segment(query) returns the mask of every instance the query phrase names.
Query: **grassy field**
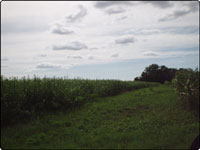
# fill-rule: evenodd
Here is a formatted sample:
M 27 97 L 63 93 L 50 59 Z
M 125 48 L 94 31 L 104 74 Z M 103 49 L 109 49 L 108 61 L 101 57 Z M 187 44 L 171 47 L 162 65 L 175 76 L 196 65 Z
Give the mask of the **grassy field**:
M 199 133 L 199 122 L 190 111 L 185 110 L 182 106 L 180 101 L 174 92 L 174 89 L 169 85 L 160 85 L 160 86 L 145 88 L 125 93 L 115 96 L 106 97 L 97 99 L 93 102 L 89 102 L 79 107 L 74 108 L 65 112 L 47 114 L 41 118 L 36 119 L 24 124 L 24 123 L 19 124 L 5 128 L 2 128 L 1 137 L 1 149 L 12 148 L 26 149 L 35 148 L 60 148 L 58 149 L 67 148 L 124 148 L 139 149 L 143 148 L 154 149 L 152 148 L 167 149 L 171 148 L 184 149 L 188 149 L 190 146 L 193 140 Z

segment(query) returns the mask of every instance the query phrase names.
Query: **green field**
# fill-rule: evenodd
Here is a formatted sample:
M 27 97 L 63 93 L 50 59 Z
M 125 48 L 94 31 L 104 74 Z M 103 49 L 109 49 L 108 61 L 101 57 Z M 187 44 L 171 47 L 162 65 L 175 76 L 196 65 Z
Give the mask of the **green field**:
M 42 79 L 35 77 L 33 79 L 27 78 L 20 78 L 22 79 L 14 78 L 6 79 L 2 77 L 1 78 L 1 126 L 4 127 L 21 122 L 26 121 L 33 118 L 37 118 L 38 116 L 42 116 L 44 113 L 56 111 L 65 111 L 82 105 L 87 102 L 91 102 L 99 98 L 103 97 L 116 95 L 126 91 L 134 90 L 146 87 L 155 86 L 159 85 L 158 83 L 146 82 L 121 81 L 119 80 L 94 80 L 74 79 L 52 78 L 44 78 Z
M 41 117 L 35 118 L 26 123 L 21 123 L 3 128 L 1 134 L 1 149 L 12 148 L 24 149 L 37 148 L 57 149 L 68 148 L 108 148 L 106 149 L 115 148 L 123 149 L 121 148 L 139 149 L 143 148 L 152 149 L 156 148 L 161 149 L 177 148 L 178 149 L 189 149 L 190 146 L 195 137 L 199 134 L 199 122 L 192 112 L 185 109 L 175 93 L 173 88 L 169 85 L 158 85 L 160 86 L 149 87 L 133 90 L 128 92 L 124 92 L 119 95 L 98 98 L 92 101 L 84 103 L 83 105 L 71 108 L 66 111 L 48 113 Z

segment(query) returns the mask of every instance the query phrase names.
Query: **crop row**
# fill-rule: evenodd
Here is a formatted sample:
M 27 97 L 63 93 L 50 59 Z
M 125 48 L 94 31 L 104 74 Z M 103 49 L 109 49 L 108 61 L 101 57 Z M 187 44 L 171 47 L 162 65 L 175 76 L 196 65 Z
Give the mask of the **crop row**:
M 61 111 L 78 106 L 88 101 L 92 101 L 98 97 L 102 97 L 115 95 L 125 91 L 133 90 L 149 86 L 154 86 L 158 84 L 154 83 L 136 82 L 131 81 L 109 80 L 90 80 L 74 79 L 52 78 L 45 78 L 41 79 L 36 77 L 32 79 L 26 78 L 19 79 L 15 78 L 9 79 L 4 79 L 1 76 L 1 121 L 3 126 L 10 124 L 15 123 L 19 121 L 26 120 L 31 117 L 41 115 L 41 113 L 46 112 L 57 110 Z

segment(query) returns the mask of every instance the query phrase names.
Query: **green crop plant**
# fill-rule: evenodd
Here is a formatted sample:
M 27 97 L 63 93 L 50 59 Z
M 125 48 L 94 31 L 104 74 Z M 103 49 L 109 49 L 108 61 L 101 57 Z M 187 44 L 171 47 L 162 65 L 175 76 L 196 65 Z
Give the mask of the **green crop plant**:
M 24 121 L 35 116 L 39 116 L 45 112 L 60 111 L 64 111 L 75 107 L 87 102 L 92 101 L 99 97 L 103 97 L 115 95 L 119 94 L 125 91 L 129 91 L 150 86 L 155 86 L 159 84 L 155 83 L 151 83 L 127 81 L 113 80 L 89 80 L 77 79 L 51 78 L 45 78 L 41 79 L 35 76 L 33 79 L 23 77 L 22 79 L 12 78 L 6 79 L 1 76 L 1 125 L 5 126 L 22 121 Z

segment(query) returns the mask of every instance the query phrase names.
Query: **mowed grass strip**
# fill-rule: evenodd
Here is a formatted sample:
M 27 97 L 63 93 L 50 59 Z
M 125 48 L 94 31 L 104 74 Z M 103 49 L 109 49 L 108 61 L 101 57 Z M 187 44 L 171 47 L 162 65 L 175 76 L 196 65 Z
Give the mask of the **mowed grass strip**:
M 50 114 L 26 124 L 18 124 L 18 125 L 2 129 L 1 138 L 2 149 L 11 148 L 27 149 L 34 148 L 46 149 L 79 148 L 107 148 L 105 149 L 115 148 L 124 149 L 122 148 L 138 149 L 145 148 L 152 149 L 156 148 L 161 149 L 177 148 L 178 149 L 189 149 L 190 146 L 195 137 L 199 134 L 199 122 L 190 111 L 185 110 L 182 106 L 180 101 L 174 92 L 173 88 L 168 85 L 159 85 L 161 86 L 140 89 L 135 91 L 123 93 L 121 95 L 102 98 L 91 103 L 87 103 L 80 107 L 66 113 L 62 112 L 63 113 Z

